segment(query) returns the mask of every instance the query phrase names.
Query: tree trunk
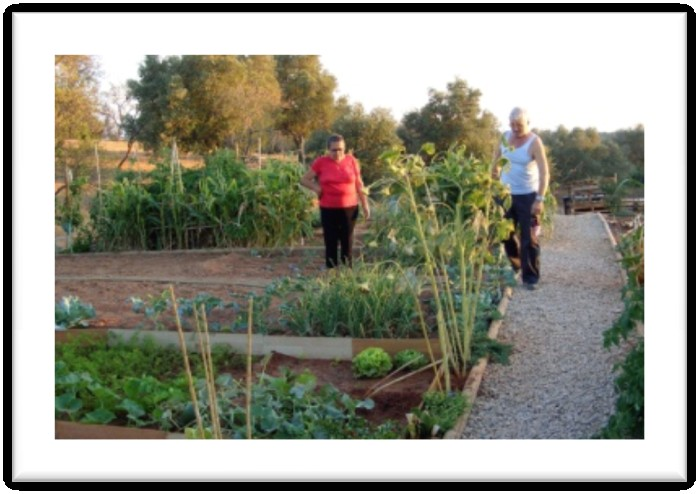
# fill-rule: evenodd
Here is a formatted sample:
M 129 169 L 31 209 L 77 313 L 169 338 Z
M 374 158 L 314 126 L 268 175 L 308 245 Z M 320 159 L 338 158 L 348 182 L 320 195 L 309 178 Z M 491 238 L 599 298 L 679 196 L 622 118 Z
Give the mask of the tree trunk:
M 117 167 L 117 169 L 121 169 L 122 166 L 126 161 L 129 157 L 130 153 L 135 142 L 135 137 L 133 137 L 128 140 L 127 146 L 127 150 L 125 155 L 120 162 Z

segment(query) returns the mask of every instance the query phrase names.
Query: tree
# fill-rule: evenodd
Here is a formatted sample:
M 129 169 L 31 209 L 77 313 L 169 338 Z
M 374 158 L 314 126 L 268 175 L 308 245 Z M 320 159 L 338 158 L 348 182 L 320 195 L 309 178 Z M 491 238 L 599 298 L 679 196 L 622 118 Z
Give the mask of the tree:
M 281 102 L 281 89 L 276 77 L 276 64 L 273 56 L 245 56 L 239 57 L 245 68 L 245 82 L 241 87 L 240 97 L 242 102 L 240 120 L 233 134 L 244 143 L 244 154 L 249 154 L 250 149 L 254 142 L 254 133 L 268 130 L 273 128 L 277 112 Z
M 76 145 L 69 145 L 68 140 L 78 140 L 78 146 L 87 149 L 91 148 L 92 141 L 99 138 L 103 128 L 100 118 L 100 104 L 98 94 L 98 65 L 92 57 L 81 55 L 56 55 L 55 60 L 55 151 L 56 169 L 62 171 L 67 167 L 75 168 L 79 174 L 78 168 L 84 168 L 84 152 L 76 152 Z
M 70 238 L 75 228 L 82 224 L 81 199 L 81 189 L 86 183 L 90 160 L 92 156 L 94 140 L 99 138 L 103 127 L 99 118 L 100 110 L 98 95 L 98 65 L 91 56 L 75 55 L 56 55 L 55 60 L 55 167 L 57 174 L 63 173 L 65 183 L 56 192 L 56 223 L 62 226 Z M 59 202 L 58 197 L 61 191 L 65 192 L 63 203 Z
M 426 141 L 434 143 L 438 151 L 445 151 L 454 145 L 464 145 L 468 153 L 479 159 L 490 159 L 498 141 L 497 121 L 489 111 L 481 112 L 479 104 L 481 93 L 478 89 L 470 89 L 465 81 L 457 77 L 454 82 L 448 84 L 446 93 L 430 89 L 428 103 L 421 109 L 405 115 L 398 130 L 398 134 L 405 144 L 407 151 L 415 154 Z
M 132 132 L 136 132 L 137 139 L 143 144 L 144 148 L 156 151 L 162 146 L 166 123 L 168 117 L 171 86 L 171 82 L 177 57 L 169 57 L 161 61 L 158 56 L 148 55 L 139 67 L 139 80 L 128 80 L 127 84 L 131 95 L 137 102 L 137 115 L 129 124 Z
M 106 138 L 117 140 L 125 137 L 125 123 L 129 116 L 133 117 L 135 113 L 135 102 L 129 93 L 128 88 L 125 84 L 118 85 L 110 84 L 109 90 L 101 94 L 101 111 L 104 127 L 103 135 Z
M 644 127 L 639 124 L 633 129 L 619 130 L 613 133 L 611 137 L 616 144 L 620 147 L 621 151 L 625 157 L 630 163 L 633 168 L 630 174 L 636 180 L 644 182 Z
M 147 148 L 156 150 L 175 139 L 181 150 L 208 153 L 225 146 L 226 142 L 243 142 L 245 147 L 249 147 L 254 132 L 270 126 L 280 100 L 280 89 L 275 77 L 274 60 L 271 56 L 193 55 L 192 56 L 174 57 L 161 61 L 154 57 L 148 57 L 139 71 L 140 81 L 129 81 L 130 88 L 138 103 L 140 114 L 133 126 L 139 133 L 139 138 Z
M 277 120 L 277 127 L 286 134 L 292 137 L 297 147 L 301 148 L 303 142 L 314 130 L 325 129 L 329 128 L 332 122 L 333 112 L 334 92 L 337 84 L 334 77 L 322 69 L 318 55 L 308 56 L 285 55 L 275 56 L 277 79 L 281 88 L 281 108 Z
M 361 104 L 355 104 L 348 113 L 337 119 L 332 127 L 334 132 L 344 136 L 349 149 L 362 165 L 362 174 L 366 183 L 370 183 L 382 177 L 383 173 L 382 163 L 378 159 L 381 154 L 393 146 L 402 144 L 396 133 L 397 124 L 388 109 L 378 108 L 372 110 L 369 114 L 365 114 Z
M 183 56 L 173 79 L 169 110 L 169 118 L 166 125 L 166 135 L 171 138 L 177 138 L 178 145 L 184 150 L 193 150 L 201 152 L 210 152 L 222 146 L 226 138 L 242 128 L 243 114 L 245 110 L 245 90 L 246 68 L 244 63 L 235 56 Z
M 350 105 L 344 96 L 339 98 L 334 111 L 336 118 L 329 130 L 317 130 L 313 132 L 306 143 L 306 151 L 312 159 L 325 153 L 327 146 L 327 139 L 332 134 L 340 134 L 345 138 L 347 151 L 357 158 L 361 164 L 363 180 L 368 184 L 384 176 L 383 163 L 378 159 L 381 154 L 392 147 L 402 144 L 396 133 L 397 124 L 388 109 L 377 108 L 366 114 L 361 104 Z
M 575 128 L 570 132 L 564 126 L 559 126 L 556 131 L 537 131 L 548 149 L 547 153 L 551 160 L 556 163 L 555 174 L 551 179 L 563 183 L 579 180 L 616 176 L 619 181 L 634 174 L 634 164 L 616 138 L 618 134 L 602 135 L 594 128 Z

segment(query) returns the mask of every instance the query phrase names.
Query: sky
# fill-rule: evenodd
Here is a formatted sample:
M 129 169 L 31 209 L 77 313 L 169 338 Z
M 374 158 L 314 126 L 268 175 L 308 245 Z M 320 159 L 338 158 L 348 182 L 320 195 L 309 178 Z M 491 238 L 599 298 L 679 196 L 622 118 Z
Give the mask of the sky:
M 499 479 L 636 479 L 655 480 L 678 479 L 686 471 L 687 243 L 687 46 L 686 17 L 680 14 L 460 14 L 198 14 L 95 14 L 12 14 L 12 218 L 13 478 L 33 479 L 180 478 L 302 478 Z M 87 449 L 82 441 L 53 441 L 53 366 L 54 240 L 53 71 L 55 54 L 88 54 L 101 56 L 105 71 L 118 82 L 134 76 L 144 54 L 319 54 L 324 67 L 338 79 L 339 91 L 369 110 L 378 106 L 390 108 L 395 118 L 426 103 L 428 88 L 443 90 L 457 75 L 482 92 L 481 106 L 505 124 L 512 106 L 526 106 L 533 126 L 544 129 L 587 127 L 608 131 L 645 125 L 646 201 L 646 367 L 646 439 L 642 441 L 475 441 L 373 442 L 283 442 L 218 443 L 173 441 L 166 444 L 92 441 Z M 348 462 L 325 460 L 344 457 Z
M 504 130 L 511 109 L 516 106 L 527 107 L 533 127 L 552 130 L 562 125 L 569 129 L 594 127 L 601 132 L 632 128 L 650 118 L 649 107 L 645 102 L 649 95 L 666 88 L 650 88 L 648 72 L 677 71 L 677 52 L 648 64 L 648 57 L 672 42 L 657 32 L 659 14 L 589 14 L 568 15 L 548 14 L 456 14 L 449 16 L 433 14 L 402 14 L 398 23 L 395 15 L 346 15 L 340 16 L 305 16 L 306 32 L 299 28 L 301 39 L 281 40 L 270 48 L 265 44 L 263 54 L 282 54 L 296 52 L 319 55 L 324 68 L 337 78 L 336 96 L 347 95 L 352 103 L 361 103 L 367 112 L 378 107 L 388 108 L 398 122 L 406 112 L 419 109 L 427 103 L 430 88 L 446 92 L 447 84 L 459 77 L 481 92 L 480 108 L 493 113 Z M 188 43 L 179 51 L 126 52 L 98 54 L 104 73 L 104 87 L 138 78 L 137 70 L 145 55 L 226 53 L 233 54 L 250 54 L 254 52 L 231 41 L 227 46 L 206 43 L 194 50 Z M 255 36 L 268 38 L 274 25 L 256 31 Z M 313 32 L 320 41 L 307 48 L 305 41 L 313 39 Z M 298 17 L 289 15 L 290 24 Z

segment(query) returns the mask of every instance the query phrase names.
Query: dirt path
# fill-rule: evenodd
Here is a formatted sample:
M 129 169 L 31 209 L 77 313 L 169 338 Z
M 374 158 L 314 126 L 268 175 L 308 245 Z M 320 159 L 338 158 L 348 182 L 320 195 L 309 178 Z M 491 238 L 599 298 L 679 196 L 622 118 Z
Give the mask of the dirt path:
M 519 286 L 515 290 L 498 338 L 515 346 L 510 365 L 488 364 L 472 413 L 462 438 L 468 439 L 572 439 L 589 438 L 604 426 L 615 407 L 614 375 L 613 364 L 623 358 L 624 349 L 604 350 L 602 335 L 624 308 L 621 299 L 622 276 L 614 251 L 603 222 L 596 213 L 571 216 L 556 216 L 554 234 L 542 241 L 542 276 L 538 291 L 528 291 Z

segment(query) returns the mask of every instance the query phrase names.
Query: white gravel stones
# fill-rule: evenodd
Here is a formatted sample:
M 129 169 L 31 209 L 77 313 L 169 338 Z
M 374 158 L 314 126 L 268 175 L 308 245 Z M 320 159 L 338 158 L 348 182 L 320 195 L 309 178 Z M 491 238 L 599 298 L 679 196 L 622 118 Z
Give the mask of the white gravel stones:
M 500 330 L 499 340 L 515 345 L 508 365 L 489 363 L 463 435 L 463 439 L 588 439 L 604 427 L 615 408 L 616 397 L 614 364 L 623 360 L 626 348 L 613 347 L 608 350 L 603 347 L 603 332 L 610 327 L 623 308 L 621 297 L 622 280 L 615 253 L 601 220 L 595 213 L 569 216 L 556 215 L 553 236 L 542 239 L 541 278 L 538 291 L 526 291 L 520 285 L 515 289 Z

